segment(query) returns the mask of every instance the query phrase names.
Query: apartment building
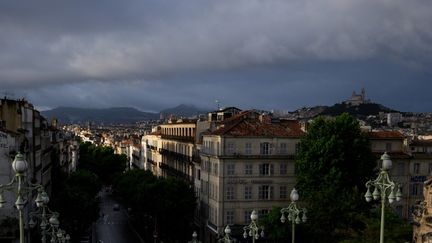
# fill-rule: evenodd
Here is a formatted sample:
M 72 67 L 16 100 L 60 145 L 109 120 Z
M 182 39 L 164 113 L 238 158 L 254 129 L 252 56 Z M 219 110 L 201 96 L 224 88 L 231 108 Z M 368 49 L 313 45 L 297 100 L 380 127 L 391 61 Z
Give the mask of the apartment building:
M 423 186 L 425 181 L 430 177 L 432 170 L 432 140 L 414 140 L 409 142 L 408 138 L 398 131 L 374 131 L 369 133 L 369 138 L 371 142 L 372 149 L 378 160 L 380 155 L 386 152 L 390 155 L 393 165 L 390 174 L 392 180 L 401 184 L 402 188 L 403 199 L 399 202 L 395 202 L 391 205 L 401 217 L 408 220 L 412 218 L 413 211 L 418 202 L 423 200 Z
M 222 233 L 225 226 L 230 225 L 234 230 L 250 223 L 250 213 L 255 209 L 261 216 L 266 214 L 275 206 L 287 206 L 289 202 L 289 194 L 295 184 L 294 161 L 300 139 L 303 134 L 299 123 L 295 121 L 287 121 L 273 120 L 268 116 L 259 114 L 253 111 L 246 111 L 229 118 L 217 126 L 216 130 L 204 133 L 200 150 L 201 163 L 196 166 L 195 184 L 199 199 L 199 214 L 202 221 L 200 225 L 206 225 L 202 232 L 205 236 L 204 242 L 214 242 L 218 234 Z

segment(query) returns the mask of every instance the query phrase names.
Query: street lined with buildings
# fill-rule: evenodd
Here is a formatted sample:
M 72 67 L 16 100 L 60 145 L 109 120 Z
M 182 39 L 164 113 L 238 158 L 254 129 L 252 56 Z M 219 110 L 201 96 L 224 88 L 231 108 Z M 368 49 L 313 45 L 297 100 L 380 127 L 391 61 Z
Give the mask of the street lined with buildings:
M 95 240 L 92 242 L 103 243 L 144 243 L 139 237 L 138 233 L 132 228 L 125 208 L 120 207 L 118 202 L 112 198 L 112 194 L 104 190 L 99 193 L 100 199 L 100 205 L 101 209 L 100 213 L 100 217 L 94 224 L 94 233 Z

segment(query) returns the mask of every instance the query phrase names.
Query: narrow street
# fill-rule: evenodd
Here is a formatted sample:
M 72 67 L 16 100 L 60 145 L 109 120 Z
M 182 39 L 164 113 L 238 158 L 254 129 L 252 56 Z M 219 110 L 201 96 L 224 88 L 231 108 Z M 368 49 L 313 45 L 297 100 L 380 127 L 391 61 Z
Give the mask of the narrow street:
M 101 243 L 142 243 L 134 230 L 129 226 L 128 221 L 128 217 L 124 208 L 121 207 L 117 210 L 114 209 L 116 204 L 118 204 L 112 197 L 110 193 L 104 191 L 104 190 L 100 193 L 101 201 L 101 216 L 95 224 L 95 241 L 92 242 Z

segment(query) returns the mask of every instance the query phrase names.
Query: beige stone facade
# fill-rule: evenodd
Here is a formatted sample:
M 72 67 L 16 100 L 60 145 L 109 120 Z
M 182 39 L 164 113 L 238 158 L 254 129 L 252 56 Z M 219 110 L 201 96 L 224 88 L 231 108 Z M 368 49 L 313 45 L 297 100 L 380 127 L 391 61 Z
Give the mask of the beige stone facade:
M 205 242 L 213 242 L 217 235 L 221 233 L 226 225 L 230 225 L 233 229 L 240 228 L 249 223 L 252 210 L 256 210 L 260 216 L 266 215 L 274 206 L 287 206 L 289 202 L 289 194 L 295 184 L 294 167 L 294 159 L 298 149 L 299 140 L 303 133 L 299 124 L 295 122 L 295 127 L 280 123 L 280 121 L 273 123 L 269 117 L 265 118 L 254 112 L 246 112 L 233 118 L 231 122 L 227 121 L 215 131 L 204 135 L 200 151 L 201 163 L 196 168 L 195 186 L 200 199 L 200 217 L 204 226 Z

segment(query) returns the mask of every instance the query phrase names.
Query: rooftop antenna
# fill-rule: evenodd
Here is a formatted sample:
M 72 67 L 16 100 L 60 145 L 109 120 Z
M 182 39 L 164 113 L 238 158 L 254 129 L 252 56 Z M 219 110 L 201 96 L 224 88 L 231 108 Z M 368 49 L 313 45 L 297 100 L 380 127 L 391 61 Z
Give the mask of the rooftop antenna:
M 217 110 L 220 110 L 220 101 L 216 99 L 215 102 L 217 105 Z

